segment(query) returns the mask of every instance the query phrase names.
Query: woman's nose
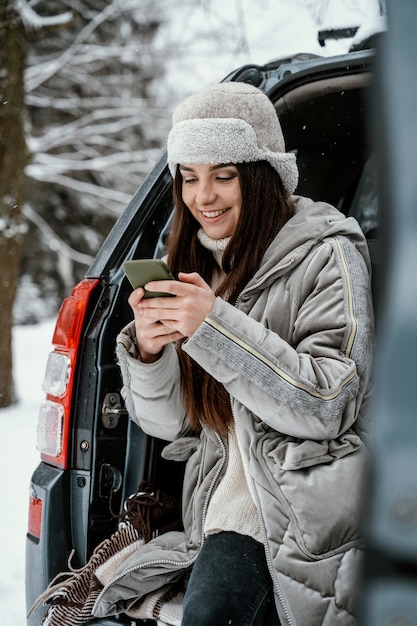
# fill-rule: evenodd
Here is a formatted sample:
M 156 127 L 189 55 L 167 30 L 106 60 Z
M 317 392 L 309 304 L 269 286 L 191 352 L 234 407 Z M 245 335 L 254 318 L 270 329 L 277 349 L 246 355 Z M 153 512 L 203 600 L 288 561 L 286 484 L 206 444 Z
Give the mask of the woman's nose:
M 200 181 L 197 192 L 196 196 L 196 200 L 197 204 L 201 205 L 205 205 L 213 203 L 216 199 L 216 195 L 212 185 L 208 182 L 204 182 Z

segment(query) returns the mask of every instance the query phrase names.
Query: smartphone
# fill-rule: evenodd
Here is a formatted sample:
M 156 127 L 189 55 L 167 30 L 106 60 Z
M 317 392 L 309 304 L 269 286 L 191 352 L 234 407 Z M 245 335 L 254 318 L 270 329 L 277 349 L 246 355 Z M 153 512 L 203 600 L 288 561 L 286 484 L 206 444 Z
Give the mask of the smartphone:
M 123 262 L 123 269 L 131 284 L 134 289 L 141 287 L 144 288 L 145 284 L 151 281 L 166 280 L 175 280 L 164 261 L 157 259 L 141 259 L 139 260 L 131 260 Z M 171 297 L 174 295 L 162 292 L 156 292 L 145 290 L 144 298 L 157 297 Z

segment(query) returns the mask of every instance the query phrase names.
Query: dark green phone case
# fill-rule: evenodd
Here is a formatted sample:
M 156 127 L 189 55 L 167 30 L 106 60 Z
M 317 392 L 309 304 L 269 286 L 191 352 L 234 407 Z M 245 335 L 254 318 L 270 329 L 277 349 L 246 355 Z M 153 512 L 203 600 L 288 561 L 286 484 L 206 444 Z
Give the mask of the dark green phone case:
M 173 277 L 164 261 L 157 259 L 140 259 L 138 260 L 131 260 L 123 262 L 123 269 L 131 284 L 134 289 L 141 287 L 144 288 L 144 285 L 151 281 L 166 280 L 173 280 Z M 144 298 L 155 297 L 168 297 L 173 295 L 162 292 L 152 292 L 145 290 Z

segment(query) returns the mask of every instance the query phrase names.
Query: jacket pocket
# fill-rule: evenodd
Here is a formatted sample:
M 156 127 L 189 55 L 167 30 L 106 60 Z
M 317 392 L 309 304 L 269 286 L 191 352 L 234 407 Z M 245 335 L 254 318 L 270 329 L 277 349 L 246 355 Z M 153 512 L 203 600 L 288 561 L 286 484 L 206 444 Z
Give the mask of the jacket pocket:
M 302 440 L 287 436 L 282 436 L 279 441 L 278 445 L 273 444 L 272 449 L 268 452 L 268 456 L 284 470 L 296 470 L 310 467 L 330 462 L 345 456 L 354 452 L 360 448 L 361 442 L 359 436 L 354 433 L 347 433 L 338 439 L 317 441 L 313 440 Z
M 280 499 L 289 516 L 296 541 L 305 554 L 313 559 L 323 558 L 359 545 L 361 538 L 362 506 L 367 468 L 368 454 L 365 446 L 361 445 L 358 437 L 353 434 L 338 442 L 323 442 L 305 441 L 293 446 L 279 446 L 273 451 L 268 452 L 270 467 L 280 492 Z

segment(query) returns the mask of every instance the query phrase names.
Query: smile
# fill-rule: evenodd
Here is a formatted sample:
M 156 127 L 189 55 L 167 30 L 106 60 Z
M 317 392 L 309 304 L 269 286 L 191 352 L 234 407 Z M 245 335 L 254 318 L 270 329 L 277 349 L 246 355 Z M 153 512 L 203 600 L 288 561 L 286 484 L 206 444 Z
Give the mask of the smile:
M 204 217 L 207 218 L 214 218 L 218 217 L 228 211 L 228 209 L 220 209 L 222 210 L 210 211 L 203 211 L 201 212 Z

